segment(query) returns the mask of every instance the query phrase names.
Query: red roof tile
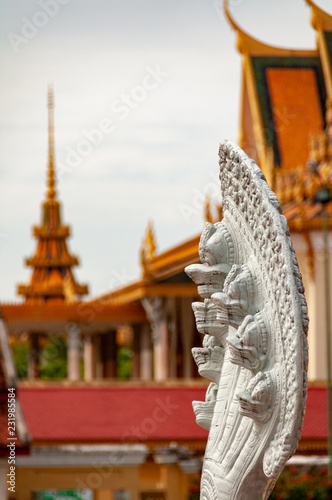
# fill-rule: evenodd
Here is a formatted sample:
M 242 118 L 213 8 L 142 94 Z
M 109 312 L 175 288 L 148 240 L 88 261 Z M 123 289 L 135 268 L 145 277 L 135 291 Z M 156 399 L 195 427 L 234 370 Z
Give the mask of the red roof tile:
M 307 402 L 302 435 L 302 438 L 313 439 L 323 439 L 327 437 L 327 396 L 325 387 L 309 387 Z
M 207 432 L 196 424 L 192 408 L 192 400 L 205 400 L 205 387 L 130 387 L 126 388 L 122 387 L 71 387 L 55 387 L 51 388 L 41 387 L 24 387 L 19 390 L 19 397 L 29 431 L 33 441 L 122 441 L 185 440 L 201 440 L 207 438 Z M 307 409 L 305 417 L 302 438 L 307 439 L 325 438 L 327 434 L 326 415 L 326 389 L 322 387 L 309 387 Z
M 33 441 L 71 440 L 78 441 L 105 441 L 174 440 L 178 439 L 187 440 L 200 440 L 207 438 L 207 432 L 196 425 L 192 407 L 192 399 L 205 400 L 205 388 L 172 387 L 143 387 L 79 388 L 32 388 L 24 387 L 19 390 L 19 397 L 28 428 Z

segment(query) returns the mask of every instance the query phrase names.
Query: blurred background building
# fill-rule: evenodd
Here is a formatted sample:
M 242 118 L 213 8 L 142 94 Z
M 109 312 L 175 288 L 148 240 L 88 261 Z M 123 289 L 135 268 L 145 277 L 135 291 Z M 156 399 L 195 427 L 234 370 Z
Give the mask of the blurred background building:
M 1 388 L 0 481 L 0 497 L 19 500 L 74 497 L 86 500 L 133 500 L 186 499 L 196 488 L 208 431 L 197 426 L 191 407 L 191 400 L 203 400 L 208 382 L 200 379 L 190 349 L 201 345 L 190 304 L 198 298 L 197 289 L 183 271 L 185 266 L 198 261 L 198 235 L 164 252 L 158 252 L 154 227 L 150 220 L 140 248 L 141 279 L 95 298 L 89 296 L 87 286 L 76 279 L 73 268 L 80 263 L 67 247 L 71 229 L 62 223 L 61 204 L 58 198 L 54 152 L 53 91 L 48 92 L 49 140 L 46 196 L 41 208 L 41 224 L 32 228 L 36 246 L 34 254 L 24 262 L 32 269 L 30 282 L 18 285 L 17 291 L 23 298 L 22 302 L 1 304 L 0 334 L 1 354 L 0 377 Z M 317 36 L 317 49 L 310 51 L 281 49 L 260 42 L 244 31 L 226 10 L 227 19 L 236 32 L 238 50 L 242 59 L 242 84 L 239 144 L 258 164 L 281 202 L 290 230 L 305 285 L 310 317 L 309 338 L 310 355 L 308 404 L 298 455 L 308 456 L 327 455 L 327 422 L 326 391 L 327 369 L 325 277 L 323 233 L 325 220 L 330 241 L 332 205 L 329 196 L 321 200 L 320 193 L 330 193 L 332 174 L 332 17 L 309 1 L 311 6 L 312 24 Z M 17 399 L 16 492 L 8 492 L 7 477 L 8 468 L 7 395 L 7 387 L 15 387 Z M 203 216 L 208 223 L 220 220 L 222 208 L 207 197 Z

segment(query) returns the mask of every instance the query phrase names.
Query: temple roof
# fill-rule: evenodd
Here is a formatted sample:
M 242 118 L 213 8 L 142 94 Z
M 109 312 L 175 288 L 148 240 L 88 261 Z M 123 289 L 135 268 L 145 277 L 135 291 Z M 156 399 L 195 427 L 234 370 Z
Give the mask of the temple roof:
M 266 54 L 278 56 L 295 55 L 299 53 L 303 53 L 304 51 L 300 51 L 296 49 L 288 48 L 283 48 L 273 45 L 267 43 L 260 40 L 256 38 L 250 34 L 244 29 L 240 25 L 235 18 L 231 13 L 229 7 L 229 0 L 223 0 L 224 10 L 227 19 L 232 28 L 236 31 L 237 37 L 237 48 L 241 54 L 262 55 L 266 55 Z M 311 53 L 311 51 L 305 51 L 307 53 Z
M 158 254 L 154 252 L 150 252 L 148 246 L 151 244 L 155 251 L 156 246 L 155 242 L 151 242 L 151 223 L 149 223 L 147 232 L 143 240 L 141 251 L 142 278 L 118 289 L 102 295 L 91 301 L 91 304 L 105 303 L 116 305 L 134 303 L 136 302 L 140 304 L 140 300 L 145 297 L 155 296 L 166 297 L 198 297 L 197 287 L 183 270 L 187 265 L 200 262 L 198 250 L 200 235 L 194 237 L 167 250 Z
M 275 167 L 281 169 L 293 169 L 298 167 L 305 168 L 310 152 L 310 133 L 322 130 L 325 124 L 324 120 L 326 93 L 322 69 L 319 57 L 271 57 L 252 57 L 252 67 L 259 106 L 261 113 L 266 144 L 272 148 Z
M 322 230 L 323 204 L 315 202 L 314 197 L 322 183 L 318 175 L 312 175 L 308 168 L 308 159 L 324 163 L 321 175 L 332 190 L 332 142 L 329 138 L 332 125 L 332 104 L 326 104 L 329 93 L 329 75 L 332 59 L 332 17 L 317 7 L 310 0 L 314 27 L 322 37 L 315 50 L 286 49 L 269 45 L 256 39 L 241 28 L 229 11 L 227 0 L 223 3 L 228 20 L 237 33 L 239 50 L 242 54 L 243 66 L 242 108 L 240 126 L 240 145 L 250 157 L 254 159 L 262 170 L 279 199 L 291 232 L 305 233 L 306 239 L 308 231 Z M 164 252 L 157 254 L 152 223 L 149 223 L 141 249 L 142 279 L 97 298 L 95 302 L 128 303 L 150 295 L 167 296 L 198 296 L 183 271 L 184 267 L 199 260 L 198 249 L 199 235 Z M 332 230 L 332 201 L 324 207 L 328 217 L 328 227 Z M 205 206 L 205 219 L 212 223 L 210 201 Z M 221 212 L 219 205 L 215 211 Z
M 18 294 L 24 296 L 27 301 L 39 302 L 54 301 L 75 301 L 77 296 L 82 296 L 88 294 L 88 287 L 77 283 L 73 274 L 72 267 L 79 264 L 78 258 L 70 253 L 67 246 L 66 240 L 70 235 L 70 227 L 62 225 L 61 216 L 61 205 L 57 199 L 55 173 L 54 144 L 53 90 L 49 87 L 48 94 L 48 158 L 46 199 L 42 205 L 42 215 L 41 226 L 33 226 L 33 235 L 37 240 L 37 247 L 33 257 L 24 260 L 26 265 L 33 268 L 32 276 L 28 285 L 18 285 Z
M 194 448 L 204 450 L 208 432 L 197 425 L 192 408 L 192 400 L 205 401 L 206 384 L 166 386 L 156 384 L 148 386 L 141 385 L 133 386 L 120 384 L 116 386 L 67 387 L 59 386 L 20 386 L 19 396 L 32 440 L 32 444 L 83 442 L 102 442 L 113 443 L 125 441 L 147 443 L 151 447 L 157 444 L 175 441 L 184 442 Z M 322 453 L 326 447 L 327 428 L 326 423 L 326 387 L 309 387 L 307 408 L 299 451 L 315 450 Z
M 262 42 L 245 32 L 230 13 L 227 0 L 224 1 L 225 12 L 229 22 L 236 32 L 238 49 L 242 56 L 242 96 L 239 145 L 259 166 L 265 175 L 270 186 L 276 193 L 280 201 L 291 230 L 298 232 L 322 229 L 322 218 L 323 208 L 321 204 L 315 205 L 315 193 L 322 185 L 331 184 L 332 166 L 330 148 L 332 118 L 330 110 L 332 94 L 332 16 L 321 9 L 311 0 L 307 1 L 311 8 L 313 26 L 317 35 L 317 48 L 311 51 L 279 48 Z M 317 182 L 318 176 L 309 172 L 308 163 L 313 160 L 326 165 L 320 173 L 321 179 Z M 332 216 L 332 203 L 327 208 L 328 215 Z M 331 219 L 328 226 L 332 229 Z
M 19 393 L 27 423 L 34 443 L 43 441 L 52 442 L 86 441 L 101 442 L 141 441 L 144 433 L 144 441 L 205 440 L 208 432 L 196 425 L 191 401 L 196 398 L 204 399 L 206 387 L 188 387 L 184 386 L 170 387 L 157 386 L 153 387 L 130 387 L 121 385 L 108 387 L 21 387 Z M 144 432 L 144 421 L 153 419 L 156 415 L 156 424 L 148 426 L 148 432 Z M 143 429 L 140 428 L 143 422 Z
M 56 302 L 52 301 L 44 303 L 27 302 L 22 304 L 1 304 L 1 309 L 3 317 L 9 332 L 22 332 L 26 331 L 58 333 L 60 331 L 66 331 L 66 326 L 72 322 L 79 325 L 82 333 L 100 333 L 109 331 L 111 326 L 118 326 L 127 322 L 134 323 L 143 323 L 147 321 L 143 307 L 139 303 L 119 304 L 99 304 L 92 302 L 88 302 L 78 301 L 73 303 Z

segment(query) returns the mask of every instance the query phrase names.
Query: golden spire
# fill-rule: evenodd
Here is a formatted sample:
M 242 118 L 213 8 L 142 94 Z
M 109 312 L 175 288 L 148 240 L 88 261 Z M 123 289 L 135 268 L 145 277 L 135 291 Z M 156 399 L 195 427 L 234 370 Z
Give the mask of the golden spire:
M 54 188 L 55 184 L 54 156 L 54 114 L 53 110 L 54 108 L 54 104 L 53 87 L 49 84 L 48 91 L 48 140 L 49 144 L 48 155 L 48 161 L 47 184 L 48 188 L 46 193 L 48 200 L 52 200 L 56 197 L 56 192 Z
M 36 250 L 33 256 L 25 260 L 26 265 L 33 268 L 32 275 L 28 285 L 19 285 L 18 294 L 24 296 L 27 301 L 44 303 L 50 301 L 72 302 L 79 296 L 86 295 L 88 291 L 88 286 L 77 283 L 73 274 L 72 267 L 79 264 L 77 256 L 71 254 L 67 246 L 67 239 L 70 235 L 70 227 L 62 224 L 61 217 L 61 203 L 56 199 L 55 183 L 54 144 L 53 97 L 53 88 L 49 85 L 48 92 L 48 133 L 49 147 L 48 156 L 46 200 L 42 202 L 41 224 L 33 227 L 33 235 L 38 241 Z

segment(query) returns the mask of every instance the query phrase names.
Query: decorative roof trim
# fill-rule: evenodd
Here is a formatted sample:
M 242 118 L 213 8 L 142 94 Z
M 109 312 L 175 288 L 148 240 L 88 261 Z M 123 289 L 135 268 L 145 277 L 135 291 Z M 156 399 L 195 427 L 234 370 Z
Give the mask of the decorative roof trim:
M 317 5 L 316 4 L 313 0 L 306 0 L 306 3 L 310 6 L 312 10 L 311 15 L 311 21 L 312 25 L 315 30 L 319 30 L 320 27 L 323 30 L 329 31 L 332 30 L 332 16 L 329 14 L 324 10 Z
M 224 11 L 227 18 L 232 28 L 236 31 L 238 36 L 237 41 L 237 48 L 241 54 L 262 55 L 308 55 L 312 55 L 312 51 L 295 49 L 287 48 L 282 48 L 265 43 L 255 38 L 248 33 L 239 25 L 231 14 L 229 10 L 229 0 L 224 0 Z

